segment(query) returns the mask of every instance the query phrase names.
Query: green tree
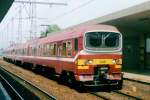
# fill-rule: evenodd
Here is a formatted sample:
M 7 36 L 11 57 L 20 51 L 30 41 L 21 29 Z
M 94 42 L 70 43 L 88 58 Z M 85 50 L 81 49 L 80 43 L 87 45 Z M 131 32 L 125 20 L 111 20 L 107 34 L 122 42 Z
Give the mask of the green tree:
M 61 30 L 58 25 L 54 24 L 55 25 L 49 25 L 46 30 L 41 32 L 41 37 L 45 37 L 49 35 L 48 34 L 59 31 Z

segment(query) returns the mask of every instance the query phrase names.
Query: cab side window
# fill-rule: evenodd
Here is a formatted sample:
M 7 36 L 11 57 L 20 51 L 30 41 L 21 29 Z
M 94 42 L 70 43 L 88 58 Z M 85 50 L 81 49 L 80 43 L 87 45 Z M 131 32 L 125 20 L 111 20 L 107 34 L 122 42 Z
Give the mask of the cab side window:
M 53 55 L 54 44 L 50 44 L 50 55 L 54 56 Z
M 50 45 L 48 44 L 46 44 L 46 56 L 49 56 L 50 54 L 49 49 L 50 51 Z
M 66 43 L 63 43 L 62 46 L 62 56 L 66 56 Z
M 68 57 L 72 56 L 72 46 L 71 41 L 68 41 L 66 45 L 67 51 L 67 56 L 70 56 Z
M 78 51 L 78 38 L 75 38 L 74 41 L 74 50 L 77 51 Z
M 54 48 L 53 51 L 54 49 L 53 53 L 55 57 L 56 56 L 57 50 L 57 44 L 54 44 Z

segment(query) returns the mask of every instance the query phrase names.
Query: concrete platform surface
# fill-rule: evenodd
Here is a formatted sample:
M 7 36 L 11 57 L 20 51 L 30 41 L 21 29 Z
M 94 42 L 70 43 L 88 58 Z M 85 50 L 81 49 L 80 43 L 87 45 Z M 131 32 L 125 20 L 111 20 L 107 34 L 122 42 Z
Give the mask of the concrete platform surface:
M 124 78 L 131 79 L 144 82 L 149 83 L 150 83 L 150 76 L 149 75 L 145 75 L 132 73 L 124 72 Z

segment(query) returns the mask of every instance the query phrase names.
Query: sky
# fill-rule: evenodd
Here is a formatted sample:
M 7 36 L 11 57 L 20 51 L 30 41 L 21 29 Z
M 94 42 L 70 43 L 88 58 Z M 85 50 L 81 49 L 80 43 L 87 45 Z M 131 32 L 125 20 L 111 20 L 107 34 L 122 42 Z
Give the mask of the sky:
M 36 22 L 34 19 L 35 27 L 33 27 L 34 31 L 38 37 L 41 31 L 45 30 L 47 26 L 41 26 L 44 25 L 49 25 L 56 24 L 62 29 L 88 21 L 96 18 L 99 17 L 106 15 L 110 13 L 116 12 L 123 9 L 134 6 L 147 1 L 150 1 L 150 0 L 37 0 L 35 1 L 44 2 L 59 2 L 68 4 L 65 6 L 51 5 L 53 6 L 45 5 L 36 5 Z M 12 41 L 16 43 L 16 42 L 21 41 L 19 40 L 25 41 L 29 39 L 29 35 L 31 30 L 31 23 L 29 19 L 27 19 L 29 16 L 31 9 L 30 11 L 30 6 L 29 4 L 25 4 L 13 3 L 13 4 L 6 15 L 2 22 L 0 24 L 0 44 L 1 42 L 0 48 L 6 47 L 12 43 Z M 19 15 L 19 11 L 20 7 L 22 8 L 21 12 L 22 14 L 22 18 L 26 18 L 21 21 L 21 24 L 19 24 L 19 19 L 18 21 Z M 18 36 L 22 37 L 22 39 L 18 38 Z M 23 0 L 26 1 L 31 1 L 29 0 Z M 22 29 L 21 27 L 22 25 Z

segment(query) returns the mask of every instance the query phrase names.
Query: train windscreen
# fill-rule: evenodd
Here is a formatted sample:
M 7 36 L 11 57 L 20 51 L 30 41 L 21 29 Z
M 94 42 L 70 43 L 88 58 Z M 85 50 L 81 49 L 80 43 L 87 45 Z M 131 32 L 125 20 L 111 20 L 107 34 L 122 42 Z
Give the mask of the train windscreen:
M 120 48 L 121 44 L 121 35 L 119 33 L 109 32 L 89 32 L 85 34 L 85 39 L 86 37 L 85 42 L 85 46 L 87 49 L 96 50 L 115 50 L 119 48 Z

